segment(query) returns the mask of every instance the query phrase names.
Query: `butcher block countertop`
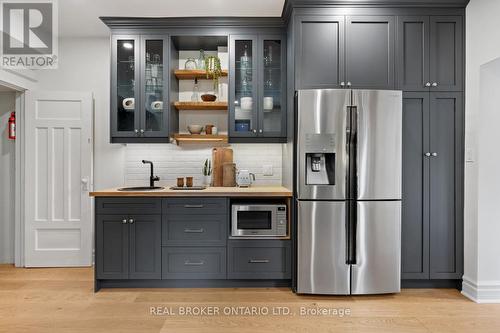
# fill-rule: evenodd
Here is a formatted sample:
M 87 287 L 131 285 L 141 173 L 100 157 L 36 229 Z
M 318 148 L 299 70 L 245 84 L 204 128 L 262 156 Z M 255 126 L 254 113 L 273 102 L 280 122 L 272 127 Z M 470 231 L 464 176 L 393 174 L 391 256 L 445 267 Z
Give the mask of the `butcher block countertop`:
M 90 192 L 90 197 L 292 197 L 292 191 L 282 186 L 259 186 L 255 185 L 247 188 L 233 187 L 208 187 L 203 190 L 171 190 L 169 185 L 161 190 L 145 191 L 118 191 L 118 188 L 109 189 Z

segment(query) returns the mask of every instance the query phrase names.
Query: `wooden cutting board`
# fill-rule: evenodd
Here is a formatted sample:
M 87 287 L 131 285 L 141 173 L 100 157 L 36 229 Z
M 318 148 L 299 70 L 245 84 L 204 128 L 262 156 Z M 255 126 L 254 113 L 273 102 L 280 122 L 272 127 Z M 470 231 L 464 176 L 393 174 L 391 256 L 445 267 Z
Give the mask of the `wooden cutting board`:
M 223 166 L 223 187 L 235 187 L 236 185 L 235 177 L 236 175 L 236 164 L 234 163 L 224 163 Z
M 213 168 L 212 181 L 212 185 L 217 187 L 223 186 L 223 167 L 224 163 L 233 163 L 233 150 L 230 148 L 222 148 L 216 147 L 218 148 L 213 148 L 212 153 L 212 164 Z

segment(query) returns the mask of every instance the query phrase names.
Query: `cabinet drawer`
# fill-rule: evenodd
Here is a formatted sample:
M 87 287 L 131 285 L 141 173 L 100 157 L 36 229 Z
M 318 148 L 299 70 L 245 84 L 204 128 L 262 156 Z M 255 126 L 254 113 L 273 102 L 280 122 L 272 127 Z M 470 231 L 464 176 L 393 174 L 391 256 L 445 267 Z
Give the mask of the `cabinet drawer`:
M 239 240 L 235 241 L 229 241 L 228 252 L 228 279 L 287 279 L 291 278 L 291 250 L 289 241 L 269 240 Z
M 207 215 L 205 214 L 220 215 L 227 214 L 227 198 L 175 198 L 173 199 L 165 199 L 163 203 L 163 213 L 170 215 Z
M 205 248 L 201 247 L 195 248 L 171 247 L 164 247 L 162 250 L 162 279 L 226 279 L 226 248 L 221 248 L 210 247 Z
M 167 246 L 226 246 L 228 224 L 226 215 L 168 215 L 163 217 L 162 240 L 162 245 Z
M 161 199 L 155 199 L 139 197 L 135 197 L 133 198 L 96 198 L 95 202 L 96 210 L 96 214 L 138 214 L 142 215 L 161 214 Z

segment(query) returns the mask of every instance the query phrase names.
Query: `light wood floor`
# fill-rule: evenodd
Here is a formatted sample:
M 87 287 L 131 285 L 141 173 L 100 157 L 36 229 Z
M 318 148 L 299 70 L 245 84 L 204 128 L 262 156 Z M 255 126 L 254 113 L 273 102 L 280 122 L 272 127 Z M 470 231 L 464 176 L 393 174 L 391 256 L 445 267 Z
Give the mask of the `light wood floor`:
M 458 291 L 450 289 L 406 289 L 401 294 L 384 296 L 340 297 L 298 296 L 284 288 L 249 289 L 105 289 L 93 294 L 93 270 L 88 268 L 44 269 L 17 269 L 10 265 L 0 265 L 0 332 L 204 332 L 275 332 L 419 332 L 500 332 L 500 304 L 476 304 L 463 297 Z M 211 306 L 219 309 L 220 314 L 213 316 L 180 315 L 181 307 L 193 307 Z M 268 310 L 269 314 L 260 316 L 224 315 L 224 310 L 239 307 L 257 307 L 262 312 Z M 308 309 L 325 308 L 333 309 L 330 316 L 300 315 L 300 307 Z M 151 307 L 171 308 L 176 315 L 150 315 Z M 285 307 L 291 311 L 290 316 L 272 315 L 272 308 Z M 351 315 L 335 316 L 333 310 L 349 310 Z

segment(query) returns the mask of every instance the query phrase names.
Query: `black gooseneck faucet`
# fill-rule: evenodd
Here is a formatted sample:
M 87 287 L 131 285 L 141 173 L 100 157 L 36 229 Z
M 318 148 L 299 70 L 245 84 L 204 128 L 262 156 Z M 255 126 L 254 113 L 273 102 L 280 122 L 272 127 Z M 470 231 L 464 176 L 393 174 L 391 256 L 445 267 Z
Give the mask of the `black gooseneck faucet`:
M 150 164 L 150 171 L 151 169 L 150 176 L 150 187 L 154 187 L 154 183 L 155 181 L 159 181 L 161 179 L 157 176 L 154 176 L 154 169 L 153 162 L 145 160 L 142 160 L 142 163 L 145 164 Z

